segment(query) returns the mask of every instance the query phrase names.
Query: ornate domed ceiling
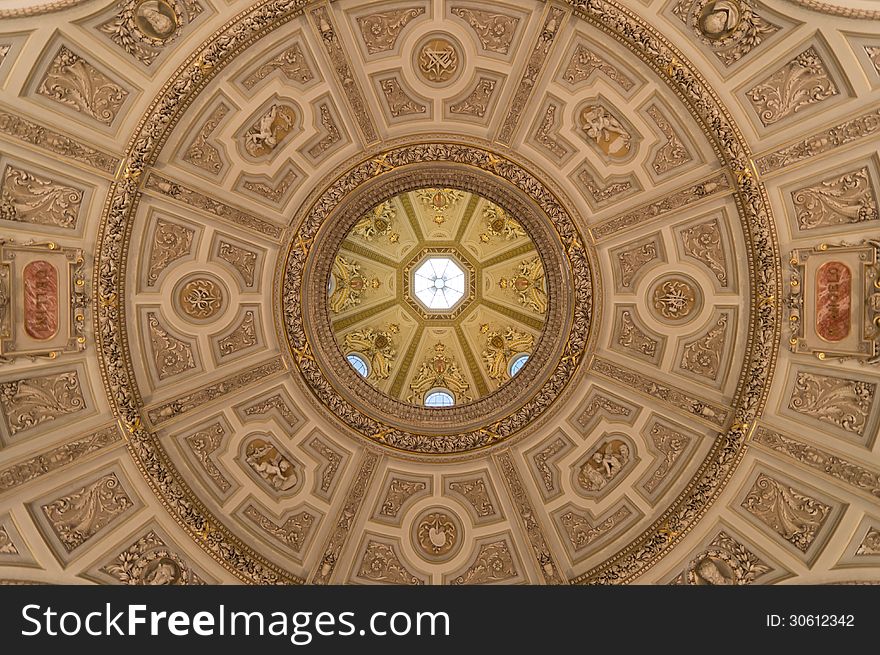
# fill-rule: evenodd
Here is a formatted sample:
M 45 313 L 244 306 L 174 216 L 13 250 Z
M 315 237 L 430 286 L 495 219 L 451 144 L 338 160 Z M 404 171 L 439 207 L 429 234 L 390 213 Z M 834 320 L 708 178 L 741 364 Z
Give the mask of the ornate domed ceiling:
M 880 129 L 880 29 L 869 6 L 784 0 L 662 0 L 570 2 L 437 0 L 235 3 L 224 0 L 89 0 L 6 10 L 0 34 L 0 355 L 0 578 L 13 581 L 483 584 L 656 583 L 724 584 L 880 581 L 880 402 L 880 289 L 877 134 Z

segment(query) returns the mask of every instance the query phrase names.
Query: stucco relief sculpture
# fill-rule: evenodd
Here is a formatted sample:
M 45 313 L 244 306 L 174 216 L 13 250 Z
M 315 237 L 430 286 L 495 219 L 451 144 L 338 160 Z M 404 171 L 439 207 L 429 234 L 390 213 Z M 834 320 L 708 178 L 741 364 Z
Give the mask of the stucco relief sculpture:
M 570 85 L 575 85 L 590 78 L 594 73 L 599 72 L 626 91 L 630 91 L 635 86 L 635 82 L 623 71 L 601 57 L 584 44 L 578 44 L 562 75 L 563 79 Z
M 697 375 L 714 381 L 718 377 L 722 364 L 722 358 L 728 337 L 729 319 L 727 314 L 722 314 L 712 325 L 707 332 L 693 341 L 685 343 L 684 349 L 680 363 L 681 368 Z
M 527 236 L 523 229 L 504 209 L 493 203 L 487 203 L 482 212 L 482 217 L 486 225 L 486 231 L 480 234 L 480 240 L 485 243 L 488 243 L 492 237 L 501 237 L 507 240 L 513 240 L 518 238 Z
M 401 561 L 393 547 L 385 543 L 369 540 L 358 572 L 358 576 L 371 580 L 393 584 L 419 585 L 424 584 L 423 580 L 409 571 Z
M 669 478 L 673 477 L 674 470 L 681 457 L 689 447 L 694 439 L 682 431 L 671 428 L 657 421 L 651 428 L 650 433 L 651 441 L 659 454 L 658 464 L 651 474 L 642 484 L 642 488 L 650 494 L 662 486 Z
M 147 315 L 147 325 L 149 332 L 153 358 L 157 375 L 160 381 L 178 375 L 196 367 L 192 344 L 174 336 L 161 324 L 157 315 L 150 311 Z
M 111 125 L 129 94 L 125 88 L 65 46 L 61 46 L 51 63 L 38 88 L 37 93 L 105 125 Z
M 254 524 L 261 532 L 277 541 L 296 553 L 301 553 L 312 527 L 316 521 L 316 517 L 306 511 L 302 511 L 286 515 L 281 523 L 277 523 L 270 517 L 265 514 L 254 504 L 249 504 L 243 512 L 243 516 Z
M 215 460 L 215 452 L 220 450 L 227 436 L 226 431 L 219 422 L 186 436 L 184 440 L 211 481 L 221 492 L 227 492 L 232 488 L 232 484 L 221 471 Z
M 333 289 L 330 295 L 330 308 L 335 314 L 360 304 L 364 293 L 369 289 L 376 289 L 380 287 L 380 282 L 378 278 L 369 279 L 361 273 L 361 265 L 340 255 L 335 260 L 332 271 L 334 282 Z
M 41 509 L 65 550 L 71 552 L 94 537 L 112 523 L 123 513 L 133 507 L 133 502 L 119 480 L 116 474 L 110 473 L 88 484 L 45 505 Z
M 225 357 L 233 354 L 239 351 L 252 347 L 258 343 L 256 324 L 254 311 L 247 309 L 239 323 L 232 332 L 218 340 L 217 344 L 221 357 Z
M 709 268 L 716 278 L 721 286 L 728 287 L 727 259 L 718 218 L 714 218 L 708 221 L 689 227 L 681 232 L 681 241 L 687 254 L 699 261 Z
M 484 118 L 489 108 L 496 86 L 500 86 L 496 80 L 481 76 L 477 83 L 466 97 L 459 101 L 449 105 L 449 113 L 454 114 L 472 116 L 480 119 Z
M 806 553 L 817 537 L 832 509 L 830 506 L 765 474 L 760 474 L 743 502 L 742 507 L 800 551 Z
M 193 21 L 204 9 L 196 0 L 125 0 L 119 4 L 119 10 L 113 18 L 100 24 L 98 28 L 127 53 L 147 66 L 152 65 L 165 46 L 177 37 L 183 26 Z
M 722 530 L 712 541 L 707 548 L 688 563 L 686 570 L 674 580 L 672 584 L 711 585 L 723 586 L 752 584 L 763 576 L 773 572 L 773 568 L 752 552 L 744 545 Z
M 871 527 L 864 536 L 855 553 L 858 556 L 880 555 L 880 530 L 876 527 Z
M 395 77 L 380 80 L 380 87 L 384 96 L 390 114 L 394 118 L 423 114 L 427 113 L 427 106 L 411 97 L 404 89 L 399 80 Z
M 683 22 L 690 26 L 695 36 L 708 46 L 723 65 L 731 66 L 760 46 L 765 40 L 780 30 L 780 26 L 761 16 L 751 0 L 679 0 L 672 10 Z
M 459 54 L 456 48 L 449 40 L 442 38 L 434 38 L 423 45 L 418 55 L 418 62 L 419 70 L 425 80 L 437 84 L 448 82 L 455 76 L 459 69 Z
M 25 378 L 0 383 L 0 404 L 9 433 L 13 435 L 85 409 L 85 400 L 83 395 L 78 373 L 74 370 L 59 373 Z
M 83 195 L 81 190 L 57 182 L 48 178 L 8 164 L 4 171 L 0 196 L 0 219 L 5 220 L 71 229 L 76 227 Z
M 774 73 L 749 90 L 747 96 L 764 126 L 769 126 L 792 116 L 817 103 L 827 100 L 840 93 L 817 50 L 813 47 L 809 47 Z
M 171 585 L 204 584 L 204 582 L 178 553 L 171 549 L 155 531 L 150 530 L 124 550 L 119 553 L 113 561 L 103 566 L 100 570 L 116 579 L 119 583 L 127 585 L 160 586 Z
M 467 22 L 477 35 L 483 49 L 501 54 L 508 53 L 519 22 L 519 18 L 503 14 L 461 7 L 453 7 L 450 12 Z
M 859 436 L 864 434 L 870 412 L 874 402 L 877 385 L 875 383 L 833 375 L 826 375 L 804 371 L 799 371 L 789 401 L 789 408 L 801 414 Z
M 210 142 L 210 138 L 219 125 L 232 109 L 225 103 L 221 101 L 212 111 L 198 131 L 193 139 L 181 156 L 183 160 L 213 175 L 218 175 L 224 167 L 224 161 L 219 148 Z
M 446 558 L 455 551 L 460 539 L 460 531 L 455 520 L 448 514 L 444 512 L 429 512 L 417 521 L 415 531 L 416 542 L 422 554 L 432 559 Z
M 414 7 L 412 8 L 396 9 L 358 17 L 357 22 L 369 54 L 374 54 L 392 50 L 403 29 L 409 22 L 425 13 L 424 7 Z
M 697 305 L 698 297 L 694 286 L 684 279 L 673 278 L 664 281 L 655 288 L 651 298 L 651 306 L 658 317 L 672 321 L 679 321 L 687 319 L 692 313 Z
M 0 526 L 0 555 L 17 555 L 20 553 L 12 541 L 5 526 Z
M 625 504 L 619 508 L 598 517 L 594 520 L 585 514 L 575 511 L 566 511 L 559 516 L 559 520 L 574 553 L 579 553 L 589 548 L 621 526 L 626 520 L 632 516 L 632 510 Z
M 369 366 L 369 378 L 377 380 L 382 380 L 388 378 L 397 353 L 394 347 L 393 336 L 400 330 L 396 324 L 391 324 L 384 330 L 376 330 L 369 327 L 354 331 L 345 336 L 343 342 L 347 348 L 365 357 Z
M 414 496 L 423 492 L 427 489 L 427 482 L 416 480 L 409 480 L 395 477 L 391 479 L 384 499 L 379 510 L 379 515 L 396 518 L 404 505 Z
M 370 242 L 379 237 L 385 237 L 391 243 L 396 243 L 399 239 L 399 234 L 393 231 L 397 217 L 397 210 L 389 200 L 378 205 L 363 216 L 352 229 L 352 233 Z
M 880 74 L 880 46 L 865 46 L 865 51 L 870 59 L 872 64 L 876 71 Z
M 613 439 L 603 443 L 591 452 L 587 459 L 580 467 L 577 474 L 577 481 L 585 491 L 592 492 L 600 491 L 621 474 L 630 462 L 632 455 L 630 445 L 618 439 Z
M 191 253 L 192 242 L 196 232 L 189 228 L 160 218 L 156 223 L 152 238 L 147 279 L 148 284 L 153 285 L 158 279 L 160 274 L 173 262 Z
M 296 111 L 288 105 L 280 104 L 273 104 L 247 131 L 244 135 L 244 147 L 248 154 L 255 158 L 262 157 L 272 152 L 294 129 L 296 120 Z
M 590 142 L 595 144 L 602 153 L 614 159 L 626 158 L 629 154 L 632 146 L 633 136 L 628 128 L 610 111 L 600 104 L 590 104 L 583 108 L 578 115 L 578 124 Z
M 286 456 L 271 442 L 262 438 L 254 438 L 248 442 L 245 451 L 245 462 L 268 486 L 270 490 L 281 492 L 289 491 L 295 487 L 300 480 L 300 476 L 294 463 Z
M 465 195 L 461 190 L 449 188 L 427 188 L 417 190 L 416 195 L 419 201 L 426 207 L 433 211 L 435 215 L 433 221 L 439 225 L 445 222 L 448 213 L 452 212 L 459 204 Z
M 878 208 L 875 190 L 868 167 L 860 167 L 837 176 L 829 177 L 812 184 L 793 191 L 791 195 L 796 211 L 796 217 L 799 229 L 803 230 L 846 225 L 878 220 Z
M 636 355 L 653 361 L 658 352 L 658 346 L 662 346 L 658 340 L 651 337 L 636 325 L 631 309 L 622 310 L 619 316 L 619 322 L 616 328 L 616 341 L 617 345 L 628 350 Z
M 253 286 L 255 282 L 256 270 L 257 254 L 245 248 L 230 243 L 225 241 L 220 241 L 218 251 L 218 257 L 229 264 L 238 271 L 247 286 Z
M 224 296 L 219 284 L 208 278 L 195 278 L 184 285 L 181 289 L 179 295 L 179 302 L 185 314 L 194 319 L 208 319 L 214 316 L 224 307 Z
M 452 481 L 448 485 L 449 490 L 457 493 L 464 497 L 471 505 L 479 518 L 482 519 L 494 516 L 497 512 L 490 495 L 484 478 L 475 478 L 471 479 Z
M 516 577 L 518 573 L 507 541 L 500 540 L 481 545 L 478 553 L 474 561 L 465 572 L 453 579 L 449 584 L 456 585 L 483 584 L 495 582 L 501 582 Z
M 304 85 L 314 79 L 314 74 L 299 43 L 295 43 L 259 66 L 242 80 L 243 86 L 247 89 L 252 89 L 277 70 L 284 78 Z
M 534 337 L 530 334 L 522 332 L 511 327 L 507 327 L 500 330 L 492 330 L 488 324 L 480 326 L 480 332 L 486 335 L 486 347 L 481 353 L 488 377 L 494 381 L 502 382 L 510 378 L 510 362 L 515 355 L 531 353 L 534 343 Z
M 647 113 L 663 136 L 664 141 L 653 157 L 651 165 L 656 174 L 662 175 L 682 166 L 694 159 L 671 123 L 656 105 L 652 105 L 647 109 Z

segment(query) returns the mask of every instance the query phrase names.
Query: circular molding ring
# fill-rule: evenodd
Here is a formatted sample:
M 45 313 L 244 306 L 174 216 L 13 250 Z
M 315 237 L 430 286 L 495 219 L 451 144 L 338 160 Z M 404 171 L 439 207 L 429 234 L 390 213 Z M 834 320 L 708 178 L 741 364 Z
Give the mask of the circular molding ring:
M 276 304 L 293 360 L 310 392 L 342 423 L 357 434 L 382 445 L 418 454 L 458 454 L 491 446 L 528 427 L 548 409 L 575 376 L 586 351 L 593 314 L 593 277 L 587 250 L 571 216 L 544 183 L 511 160 L 478 146 L 443 143 L 418 143 L 397 147 L 361 161 L 328 186 L 312 203 L 305 203 L 294 223 L 300 227 L 290 238 L 288 254 L 279 271 L 281 298 Z M 392 398 L 368 384 L 346 364 L 330 327 L 326 288 L 335 254 L 353 224 L 371 207 L 399 193 L 430 186 L 451 187 L 479 194 L 514 214 L 532 238 L 544 264 L 549 300 L 542 334 L 534 350 L 535 364 L 496 391 L 476 401 L 441 410 L 415 406 Z

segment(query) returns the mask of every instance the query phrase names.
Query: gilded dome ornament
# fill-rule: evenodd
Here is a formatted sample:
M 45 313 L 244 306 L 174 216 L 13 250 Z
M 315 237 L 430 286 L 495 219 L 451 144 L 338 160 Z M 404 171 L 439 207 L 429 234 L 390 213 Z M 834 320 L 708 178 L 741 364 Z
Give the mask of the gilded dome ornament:
M 350 160 L 333 160 L 333 173 L 310 187 L 301 211 L 265 228 L 256 238 L 265 246 L 285 240 L 276 271 L 274 309 L 280 337 L 288 343 L 282 357 L 267 359 L 169 399 L 153 399 L 141 389 L 132 360 L 139 347 L 123 302 L 135 249 L 131 246 L 139 203 L 151 193 L 162 193 L 175 208 L 204 201 L 193 193 L 172 194 L 150 182 L 160 178 L 153 165 L 165 166 L 171 151 L 163 151 L 169 137 L 214 81 L 242 68 L 236 60 L 249 46 L 299 17 L 302 3 L 274 1 L 248 8 L 205 41 L 166 82 L 131 137 L 123 173 L 110 184 L 95 250 L 94 313 L 97 352 L 108 399 L 126 433 L 126 446 L 138 469 L 177 522 L 231 574 L 246 582 L 265 583 L 339 580 L 345 538 L 332 535 L 312 570 L 281 564 L 226 525 L 233 520 L 200 501 L 198 488 L 180 472 L 159 436 L 168 421 L 183 423 L 197 415 L 198 408 L 234 401 L 235 391 L 273 376 L 288 376 L 308 392 L 319 412 L 311 412 L 334 426 L 368 445 L 354 468 L 350 490 L 343 491 L 345 512 L 360 513 L 383 454 L 427 461 L 448 455 L 463 459 L 488 446 L 521 437 L 559 405 L 572 380 L 592 366 L 591 324 L 602 310 L 592 240 L 583 238 L 578 227 L 590 222 L 570 215 L 573 204 L 564 194 L 568 184 L 542 183 L 527 158 L 462 135 L 427 142 L 424 133 L 383 143 L 364 102 L 364 92 L 353 83 L 337 94 L 339 114 L 355 108 L 348 135 L 339 123 L 325 129 L 340 142 L 350 137 Z M 427 188 L 454 188 L 486 198 L 510 214 L 537 245 L 545 278 L 543 287 L 525 272 L 519 286 L 547 294 L 542 327 L 535 331 L 534 355 L 512 380 L 473 402 L 430 410 L 443 418 L 427 430 L 413 429 L 427 408 L 405 406 L 386 413 L 374 410 L 388 397 L 358 375 L 345 359 L 331 324 L 327 287 L 341 239 L 373 207 L 401 193 Z M 711 441 L 689 485 L 662 507 L 664 519 L 638 528 L 626 544 L 613 543 L 614 553 L 576 574 L 533 528 L 536 513 L 506 451 L 491 451 L 510 487 L 513 505 L 531 531 L 528 536 L 546 580 L 581 583 L 618 583 L 633 580 L 660 561 L 692 528 L 722 492 L 741 458 L 749 430 L 761 416 L 777 357 L 780 297 L 779 260 L 775 230 L 761 179 L 731 176 L 731 225 L 738 224 L 750 269 L 739 280 L 754 301 L 743 321 L 749 337 L 740 355 L 750 379 L 741 381 L 728 409 L 732 422 L 716 428 L 725 436 Z M 654 71 L 682 103 L 682 108 L 704 131 L 724 171 L 748 170 L 752 155 L 739 129 L 694 65 L 656 30 L 614 0 L 581 3 L 575 12 L 551 24 L 551 36 L 578 23 L 612 37 Z M 340 82 L 355 78 L 329 17 L 331 7 L 311 8 L 302 23 L 322 36 L 316 50 L 333 61 L 323 68 Z M 403 243 L 405 219 L 400 213 L 386 237 L 384 218 L 375 225 L 374 240 L 384 248 Z M 257 222 L 219 202 L 208 214 L 246 232 Z M 510 121 L 509 144 L 516 129 L 524 135 L 526 121 Z M 491 281 L 497 289 L 500 276 L 516 280 L 518 271 L 502 271 Z M 373 287 L 365 286 L 361 310 L 369 307 Z M 511 291 L 509 305 L 522 312 L 528 310 Z M 405 328 L 393 336 L 396 360 L 403 357 L 397 342 Z M 507 239 L 481 227 L 491 243 Z M 488 398 L 496 410 L 485 413 L 479 403 Z M 448 229 L 453 221 L 448 212 L 437 229 Z M 552 40 L 540 35 L 538 47 L 550 48 Z M 332 199 L 337 192 L 350 207 L 342 208 Z M 435 528 L 433 544 L 449 533 Z M 356 155 L 358 136 L 368 147 Z M 515 86 L 520 80 L 514 75 L 504 83 Z M 327 125 L 340 115 L 327 112 Z M 170 270 L 154 280 L 172 279 Z M 554 333 L 555 349 L 544 335 Z

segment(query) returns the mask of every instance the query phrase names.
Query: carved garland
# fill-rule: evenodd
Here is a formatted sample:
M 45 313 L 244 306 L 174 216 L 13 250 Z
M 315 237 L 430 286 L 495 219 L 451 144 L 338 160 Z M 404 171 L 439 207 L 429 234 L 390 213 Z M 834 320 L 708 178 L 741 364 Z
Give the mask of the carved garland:
M 225 568 L 244 581 L 256 583 L 286 583 L 303 581 L 268 562 L 232 535 L 193 494 L 172 465 L 157 438 L 141 423 L 141 402 L 134 377 L 122 314 L 127 246 L 139 194 L 139 179 L 156 158 L 174 123 L 210 80 L 252 42 L 301 14 L 305 0 L 269 0 L 244 12 L 215 34 L 187 60 L 162 89 L 132 138 L 125 175 L 110 188 L 98 239 L 98 260 L 95 267 L 95 325 L 104 386 L 118 416 L 129 432 L 129 450 L 151 487 L 180 524 Z M 763 409 L 777 353 L 780 329 L 780 266 L 778 246 L 765 191 L 753 174 L 751 155 L 740 132 L 707 83 L 670 43 L 635 15 L 609 0 L 583 0 L 571 2 L 578 16 L 620 41 L 657 72 L 684 101 L 704 128 L 722 162 L 735 172 L 738 186 L 736 200 L 746 232 L 753 300 L 744 371 L 736 394 L 735 422 L 729 431 L 718 439 L 698 471 L 697 477 L 663 516 L 625 548 L 575 581 L 582 583 L 618 583 L 630 581 L 662 558 L 694 525 L 720 493 L 743 454 L 743 443 L 750 428 Z

